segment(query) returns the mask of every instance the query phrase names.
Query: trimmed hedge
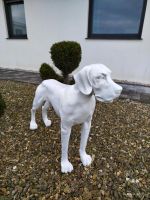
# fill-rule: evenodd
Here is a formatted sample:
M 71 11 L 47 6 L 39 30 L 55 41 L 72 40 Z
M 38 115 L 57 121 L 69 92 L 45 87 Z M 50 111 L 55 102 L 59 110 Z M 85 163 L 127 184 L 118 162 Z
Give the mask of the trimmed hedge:
M 1 93 L 0 95 L 0 117 L 3 115 L 6 108 L 6 105 L 4 99 L 3 100 Z
M 74 41 L 63 41 L 61 42 L 60 42 L 53 44 L 50 50 L 51 55 L 51 59 L 52 59 L 56 67 L 60 70 L 61 70 L 64 78 L 64 82 L 67 82 L 69 80 L 68 75 L 72 72 L 78 67 L 81 60 L 81 48 L 80 44 Z
M 56 73 L 50 65 L 46 63 L 43 63 L 40 68 L 39 73 L 40 71 L 40 75 L 42 80 L 51 79 L 55 79 L 62 82 L 62 77 L 57 74 Z

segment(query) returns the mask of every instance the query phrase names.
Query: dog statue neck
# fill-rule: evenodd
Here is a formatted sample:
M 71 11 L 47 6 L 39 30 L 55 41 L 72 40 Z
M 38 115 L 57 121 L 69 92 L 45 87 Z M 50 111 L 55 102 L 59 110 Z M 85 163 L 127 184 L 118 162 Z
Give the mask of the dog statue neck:
M 95 97 L 93 89 L 92 92 L 90 94 L 86 95 L 81 92 L 78 87 L 77 84 L 75 84 L 73 85 L 72 86 L 73 91 L 78 95 L 76 96 L 80 96 L 85 99 L 86 97 L 86 99 L 90 99 L 93 98 L 94 95 Z

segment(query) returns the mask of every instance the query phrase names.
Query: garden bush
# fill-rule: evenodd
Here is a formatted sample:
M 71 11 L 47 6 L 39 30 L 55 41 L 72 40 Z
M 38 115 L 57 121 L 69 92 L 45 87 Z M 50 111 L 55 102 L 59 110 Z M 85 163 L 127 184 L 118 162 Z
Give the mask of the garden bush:
M 40 70 L 40 75 L 42 80 L 51 79 L 55 79 L 61 82 L 62 82 L 62 77 L 57 74 L 56 73 L 50 65 L 46 63 L 43 63 L 41 66 L 39 72 Z
M 0 95 L 0 117 L 3 115 L 6 108 L 6 105 L 4 99 L 3 100 L 1 93 Z
M 53 44 L 50 50 L 51 56 L 51 58 L 53 62 L 58 69 L 62 71 L 62 74 L 64 78 L 64 82 L 67 83 L 69 82 L 69 77 L 68 75 L 72 72 L 78 67 L 81 60 L 81 48 L 80 44 L 74 41 L 64 41 L 60 42 Z

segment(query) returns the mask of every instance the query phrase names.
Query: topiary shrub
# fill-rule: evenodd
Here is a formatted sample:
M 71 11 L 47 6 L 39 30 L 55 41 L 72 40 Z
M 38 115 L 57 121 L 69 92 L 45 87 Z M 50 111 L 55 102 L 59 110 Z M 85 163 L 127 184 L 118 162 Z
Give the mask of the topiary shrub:
M 62 77 L 57 74 L 56 73 L 49 64 L 45 63 L 43 63 L 40 68 L 39 73 L 40 71 L 40 75 L 42 80 L 51 79 L 55 79 L 62 82 Z
M 64 82 L 67 83 L 69 82 L 69 78 L 68 75 L 78 67 L 81 60 L 81 48 L 80 44 L 74 41 L 64 41 L 60 42 L 53 44 L 50 50 L 51 56 L 51 58 L 57 68 L 62 71 L 62 74 L 64 78 Z
M 3 100 L 1 93 L 0 95 L 0 117 L 3 115 L 6 108 L 6 105 L 4 99 Z

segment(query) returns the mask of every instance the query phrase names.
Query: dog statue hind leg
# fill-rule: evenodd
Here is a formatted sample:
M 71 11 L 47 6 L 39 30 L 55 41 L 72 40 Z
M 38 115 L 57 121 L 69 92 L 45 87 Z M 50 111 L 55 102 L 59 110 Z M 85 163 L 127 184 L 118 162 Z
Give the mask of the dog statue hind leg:
M 43 107 L 42 105 L 42 118 L 45 125 L 47 127 L 51 126 L 51 120 L 48 119 L 47 114 L 48 109 L 50 106 L 50 104 L 48 100 L 47 99 L 45 103 Z
M 42 116 L 44 123 L 46 126 L 50 126 L 52 121 L 48 120 L 47 116 L 47 112 L 48 108 L 50 105 L 46 98 L 46 94 L 47 90 L 41 83 L 37 88 L 35 93 L 35 97 L 34 98 L 32 107 L 31 112 L 30 130 L 34 130 L 38 128 L 35 117 L 36 111 L 38 108 L 42 106 Z M 41 105 L 45 102 L 44 106 Z

